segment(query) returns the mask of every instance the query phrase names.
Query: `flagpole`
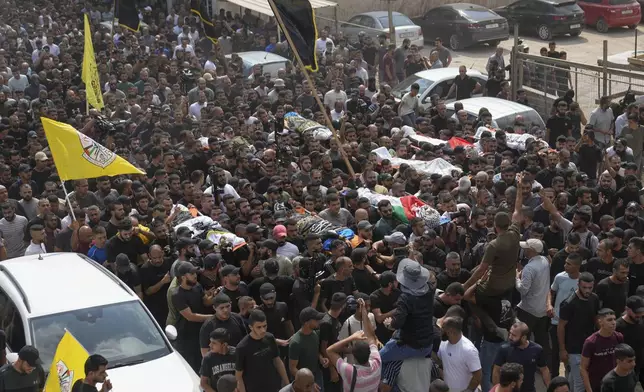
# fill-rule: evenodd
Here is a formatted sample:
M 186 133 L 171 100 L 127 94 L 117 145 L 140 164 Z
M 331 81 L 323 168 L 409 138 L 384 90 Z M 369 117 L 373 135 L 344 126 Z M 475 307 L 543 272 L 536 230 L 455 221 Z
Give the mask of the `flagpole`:
M 69 205 L 71 215 L 73 220 L 76 221 L 76 219 L 71 202 L 69 198 L 69 195 L 65 186 L 65 182 L 61 180 L 62 185 L 65 196 L 65 200 L 66 200 L 68 205 Z
M 316 86 L 308 72 L 293 42 L 288 29 L 284 27 L 282 31 L 292 51 L 301 70 L 304 74 L 312 91 L 312 93 L 318 105 L 324 116 L 329 128 L 331 129 L 334 140 L 335 138 L 340 143 L 337 133 L 327 112 L 318 94 Z M 355 179 L 355 173 L 344 148 L 340 144 L 340 151 L 348 171 L 351 176 Z M 278 22 L 278 28 L 281 26 L 285 26 L 281 17 L 273 0 L 268 0 Z

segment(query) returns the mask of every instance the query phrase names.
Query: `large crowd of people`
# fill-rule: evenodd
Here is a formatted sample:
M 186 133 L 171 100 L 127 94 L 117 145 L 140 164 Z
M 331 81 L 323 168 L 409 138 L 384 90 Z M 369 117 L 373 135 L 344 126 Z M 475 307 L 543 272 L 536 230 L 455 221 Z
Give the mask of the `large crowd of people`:
M 83 253 L 116 275 L 138 294 L 160 326 L 176 328 L 175 348 L 200 377 L 203 391 L 276 392 L 389 392 L 532 392 L 544 387 L 549 392 L 632 392 L 644 377 L 644 230 L 641 158 L 644 145 L 644 110 L 630 100 L 615 104 L 603 97 L 598 108 L 585 116 L 567 83 L 556 75 L 558 97 L 543 130 L 518 117 L 512 126 L 500 130 L 488 110 L 471 119 L 456 101 L 454 115 L 447 114 L 446 100 L 464 100 L 477 93 L 511 100 L 502 48 L 494 51 L 485 70 L 491 78 L 483 87 L 462 68 L 443 97 L 433 95 L 430 106 L 420 105 L 416 83 L 401 97 L 392 96 L 392 87 L 417 71 L 453 66 L 449 50 L 437 39 L 427 58 L 405 39 L 398 48 L 381 35 L 376 41 L 363 33 L 351 38 L 322 27 L 316 45 L 319 67 L 311 85 L 300 69 L 290 63 L 272 73 L 244 63 L 236 53 L 265 50 L 291 59 L 287 42 L 279 42 L 275 19 L 221 11 L 214 18 L 218 42 L 205 37 L 198 18 L 183 1 L 168 14 L 165 3 L 140 6 L 141 29 L 135 33 L 114 24 L 110 3 L 1 0 L 0 23 L 0 260 L 53 252 Z M 64 121 L 126 159 L 146 173 L 60 182 L 40 118 Z M 87 110 L 81 74 L 83 51 L 83 13 L 89 16 L 105 108 Z M 10 347 L 20 359 L 0 369 L 0 390 L 33 390 L 17 381 L 39 365 L 35 347 Z M 73 391 L 109 391 L 109 363 L 98 352 L 86 361 L 86 378 Z M 285 114 L 336 131 L 331 138 L 320 138 L 312 131 L 289 126 Z M 400 201 L 411 196 L 433 220 L 422 214 L 400 214 Z M 435 160 L 447 163 L 452 170 L 428 172 L 425 165 Z M 419 143 L 413 133 L 444 143 Z M 393 159 L 384 159 L 373 150 L 383 147 Z M 561 58 L 553 44 L 544 56 Z M 520 135 L 524 144 L 509 143 Z

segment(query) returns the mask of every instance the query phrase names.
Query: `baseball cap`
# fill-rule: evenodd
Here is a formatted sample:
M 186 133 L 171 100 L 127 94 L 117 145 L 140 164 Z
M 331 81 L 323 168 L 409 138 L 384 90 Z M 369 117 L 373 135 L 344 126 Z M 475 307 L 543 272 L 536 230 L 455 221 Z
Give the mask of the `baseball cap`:
M 607 234 L 608 237 L 615 237 L 623 239 L 625 234 L 623 229 L 622 229 L 618 227 L 613 227 Z
M 526 241 L 521 241 L 520 244 L 521 248 L 526 249 L 531 249 L 540 254 L 543 250 L 543 243 L 541 240 L 537 239 L 529 239 Z
M 232 302 L 230 297 L 224 293 L 220 293 L 216 295 L 213 301 L 214 307 L 216 307 L 223 304 L 227 304 Z
M 582 205 L 577 209 L 577 213 L 579 213 L 592 217 L 592 211 L 591 207 L 586 205 Z
M 276 225 L 273 230 L 273 237 L 277 239 L 278 238 L 285 238 L 287 235 L 287 231 L 285 226 L 283 225 Z
M 203 264 L 205 269 L 210 270 L 214 269 L 222 262 L 222 258 L 220 254 L 216 253 L 211 253 L 206 256 L 205 256 L 203 260 Z
M 261 247 L 264 247 L 276 252 L 279 246 L 275 240 L 269 239 L 267 240 L 266 240 L 261 243 Z
M 341 292 L 337 292 L 332 295 L 331 301 L 331 305 L 334 306 L 340 306 L 345 304 L 347 300 L 347 295 Z
M 238 189 L 242 189 L 247 186 L 249 186 L 252 184 L 246 179 L 240 179 L 238 183 Z
M 213 242 L 207 239 L 200 241 L 198 246 L 200 250 L 213 250 L 215 245 Z
M 632 201 L 628 203 L 626 209 L 631 209 L 639 211 L 640 207 L 640 205 L 636 202 Z
M 126 270 L 130 267 L 130 262 L 129 258 L 126 254 L 122 253 L 121 253 L 116 256 L 115 263 L 118 270 Z
M 407 243 L 407 239 L 403 233 L 399 232 L 395 232 L 388 236 L 384 236 L 384 240 L 389 243 L 391 243 L 399 245 L 404 245 Z
M 231 220 L 230 216 L 224 213 L 221 213 L 218 218 L 218 222 L 226 222 L 231 221 Z
M 641 297 L 636 295 L 633 295 L 628 298 L 626 302 L 626 307 L 628 308 L 632 311 L 636 313 L 644 313 L 644 298 Z
M 30 345 L 26 345 L 20 350 L 18 354 L 18 358 L 28 363 L 30 367 L 35 367 L 41 363 L 39 356 L 39 351 L 34 347 Z
M 45 161 L 49 159 L 45 153 L 41 151 L 40 151 L 35 154 L 34 159 L 37 161 Z
M 269 283 L 265 283 L 260 286 L 260 295 L 262 299 L 267 300 L 274 299 L 276 296 L 276 290 L 273 284 Z
M 18 170 L 18 172 L 29 172 L 31 171 L 31 167 L 29 165 L 25 164 L 20 164 Z
M 29 131 L 28 133 L 28 137 L 31 138 L 37 138 L 37 133 L 34 131 Z
M 299 317 L 300 319 L 300 323 L 303 324 L 309 321 L 314 320 L 320 320 L 324 317 L 324 313 L 320 312 L 315 309 L 311 307 L 308 307 L 303 309 L 300 313 Z
M 369 221 L 365 220 L 364 221 L 360 221 L 357 225 L 357 229 L 360 230 L 369 230 L 373 228 L 373 226 Z
M 199 271 L 199 268 L 195 266 L 188 262 L 187 262 L 180 264 L 177 270 L 177 277 L 179 277 L 183 276 L 187 274 L 196 273 Z
M 260 227 L 256 224 L 255 223 L 251 223 L 246 226 L 246 233 L 250 234 L 257 233 L 262 233 L 264 229 Z
M 177 241 L 175 245 L 176 249 L 179 250 L 184 248 L 190 245 L 195 245 L 198 241 L 197 239 L 193 239 L 185 237 L 180 237 Z
M 221 273 L 222 277 L 225 277 L 231 275 L 238 275 L 240 269 L 232 265 L 228 264 L 221 269 Z

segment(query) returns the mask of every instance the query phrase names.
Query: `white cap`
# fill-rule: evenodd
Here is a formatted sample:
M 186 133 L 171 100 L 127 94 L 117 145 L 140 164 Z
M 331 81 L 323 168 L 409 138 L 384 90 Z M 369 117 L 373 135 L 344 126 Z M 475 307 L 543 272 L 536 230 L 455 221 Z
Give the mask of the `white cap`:
M 541 240 L 537 239 L 529 239 L 526 241 L 521 241 L 520 244 L 521 248 L 526 249 L 531 249 L 538 253 L 539 254 L 543 252 L 544 246 L 543 248 L 543 243 Z

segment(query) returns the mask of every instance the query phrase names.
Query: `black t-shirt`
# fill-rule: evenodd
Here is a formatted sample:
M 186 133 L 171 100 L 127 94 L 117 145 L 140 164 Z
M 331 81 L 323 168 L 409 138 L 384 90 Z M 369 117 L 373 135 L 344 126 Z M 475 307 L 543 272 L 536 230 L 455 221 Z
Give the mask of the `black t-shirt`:
M 236 348 L 229 345 L 227 354 L 223 354 L 208 352 L 203 358 L 200 371 L 200 376 L 208 378 L 208 383 L 212 388 L 216 388 L 218 380 L 223 376 L 229 374 L 233 375 L 235 372 L 235 356 Z
M 166 274 L 170 271 L 171 263 L 169 260 L 165 260 L 160 266 L 155 266 L 148 262 L 145 263 L 139 270 L 139 274 L 141 282 L 142 290 L 144 294 L 146 290 L 160 282 Z M 168 283 L 163 285 L 159 291 L 151 295 L 145 294 L 143 301 L 150 311 L 155 315 L 155 312 L 165 310 L 166 315 L 168 311 L 167 293 L 170 283 Z
M 562 116 L 554 115 L 547 120 L 546 124 L 546 128 L 550 130 L 548 142 L 552 148 L 556 148 L 556 141 L 559 136 L 565 136 L 567 137 L 572 129 L 572 122 L 568 116 Z
M 240 283 L 236 291 L 229 290 L 225 287 L 222 288 L 221 292 L 229 296 L 232 302 L 232 311 L 238 314 L 239 310 L 238 300 L 243 296 L 249 296 L 248 285 L 244 282 L 240 282 Z
M 131 262 L 129 268 L 126 272 L 117 271 L 116 275 L 120 279 L 129 287 L 134 290 L 134 288 L 141 285 L 141 280 L 136 265 Z
M 188 290 L 180 286 L 179 286 L 172 296 L 171 299 L 176 310 L 179 315 L 175 326 L 178 332 L 178 340 L 198 340 L 202 322 L 197 322 L 189 321 L 180 314 L 181 311 L 187 308 L 191 309 L 192 313 L 199 314 L 207 314 L 208 312 L 203 303 L 203 298 L 204 294 L 202 285 L 198 284 Z
M 460 100 L 464 99 L 471 98 L 472 92 L 476 86 L 477 82 L 476 80 L 466 75 L 463 79 L 460 75 L 456 76 L 453 83 L 456 84 L 456 100 Z
M 321 282 L 321 288 L 320 299 L 324 299 L 326 307 L 330 309 L 330 302 L 332 297 L 334 293 L 340 292 L 346 294 L 347 296 L 353 294 L 353 292 L 357 290 L 356 285 L 352 277 L 349 277 L 342 281 L 337 280 L 335 275 L 333 275 Z
M 319 327 L 319 336 L 320 342 L 325 341 L 327 342 L 327 347 L 328 347 L 337 342 L 338 338 L 342 325 L 338 319 L 333 317 L 327 312 L 324 317 L 320 322 Z
M 237 356 L 235 370 L 243 372 L 243 379 L 245 386 L 247 392 L 269 392 L 278 391 L 281 386 L 281 379 L 274 365 L 273 360 L 279 357 L 279 351 L 274 335 L 267 333 L 261 340 L 254 339 L 248 334 L 237 346 Z
M 524 372 L 524 380 L 519 392 L 535 392 L 535 374 L 539 368 L 543 368 L 547 365 L 543 349 L 539 344 L 529 341 L 528 346 L 524 349 L 513 346 L 508 343 L 504 343 L 499 350 L 496 356 L 494 364 L 499 367 L 506 363 L 517 363 L 523 366 Z
M 288 303 L 291 295 L 294 279 L 289 276 L 279 276 L 279 275 L 273 278 L 265 277 L 260 277 L 253 280 L 248 286 L 249 295 L 254 298 L 257 303 L 261 303 L 261 300 L 259 290 L 262 284 L 267 283 L 271 283 L 275 288 L 277 301 Z
M 98 392 L 98 389 L 94 386 L 87 384 L 83 382 L 83 379 L 78 379 L 74 384 L 72 388 L 71 392 Z
M 365 269 L 360 269 L 354 268 L 352 275 L 356 287 L 359 292 L 366 293 L 370 293 L 377 289 L 379 285 L 374 279 L 369 272 Z
M 394 309 L 400 295 L 400 290 L 393 290 L 388 296 L 384 293 L 382 288 L 379 289 L 370 294 L 371 309 L 379 309 L 382 314 L 388 313 Z M 381 342 L 387 342 L 392 336 L 393 332 L 380 323 L 377 323 L 376 330 L 376 335 Z
M 441 249 L 435 246 L 428 250 L 423 253 L 423 259 L 424 265 L 428 267 L 436 274 L 437 274 L 444 270 L 445 268 L 446 253 Z
M 210 340 L 210 333 L 218 328 L 224 328 L 229 332 L 230 336 L 229 345 L 235 346 L 248 334 L 242 317 L 235 313 L 231 313 L 229 318 L 226 320 L 219 320 L 216 316 L 203 324 L 200 329 L 199 334 L 199 342 L 201 348 L 208 348 Z
M 487 81 L 485 86 L 487 91 L 486 96 L 491 97 L 496 97 L 501 91 L 501 87 L 500 85 L 503 80 L 497 80 L 496 78 L 492 78 Z
M 115 236 L 108 240 L 105 247 L 106 249 L 107 262 L 114 263 L 118 254 L 122 253 L 126 254 L 131 262 L 136 262 L 139 255 L 147 253 L 146 247 L 138 236 L 134 236 L 128 241 L 123 241 L 119 236 Z
M 599 297 L 595 293 L 591 293 L 590 297 L 586 300 L 579 299 L 576 292 L 563 301 L 560 306 L 560 320 L 568 321 L 565 327 L 565 349 L 570 354 L 581 354 L 584 341 L 588 337 L 594 332 L 595 318 L 600 307 Z
M 11 364 L 7 364 L 0 368 L 0 391 L 5 392 L 36 392 L 43 389 L 46 381 L 44 372 L 42 367 L 38 366 L 31 373 L 27 374 L 19 373 Z
M 626 321 L 623 317 L 619 317 L 616 322 L 616 331 L 622 333 L 624 339 L 624 343 L 629 345 L 635 350 L 636 358 L 636 368 L 644 368 L 644 324 L 640 323 L 633 324 Z
M 444 290 L 446 289 L 448 285 L 452 283 L 457 282 L 464 284 L 470 278 L 471 274 L 467 269 L 461 268 L 461 269 L 457 277 L 452 277 L 448 275 L 446 271 L 440 272 L 437 277 L 437 289 Z
M 595 278 L 595 282 L 599 282 L 604 279 L 612 275 L 612 271 L 614 262 L 614 258 L 609 264 L 604 263 L 599 257 L 594 257 L 582 264 L 581 272 L 588 272 L 592 274 Z
M 595 179 L 598 177 L 596 175 L 598 163 L 602 161 L 602 152 L 601 148 L 596 145 L 592 145 L 582 144 L 579 148 L 578 152 L 579 156 L 578 168 L 580 172 L 584 172 L 588 175 L 589 179 Z
M 630 296 L 635 295 L 636 290 L 639 285 L 644 285 L 644 263 L 638 264 L 631 262 L 629 268 L 629 281 L 628 283 L 629 287 L 629 291 L 628 295 Z
M 600 300 L 602 308 L 608 308 L 613 309 L 616 315 L 621 315 L 625 308 L 629 285 L 628 283 L 616 284 L 609 278 L 604 278 L 596 284 L 595 291 Z
M 620 376 L 615 372 L 615 368 L 608 373 L 603 377 L 601 387 L 601 392 L 634 392 L 638 382 L 636 374 L 633 370 L 628 375 L 624 376 Z
M 442 117 L 439 115 L 435 115 L 437 116 L 432 117 L 430 121 L 430 124 L 434 127 L 437 132 L 444 129 L 448 129 L 447 128 L 448 119 L 446 117 Z
M 276 301 L 272 307 L 267 307 L 264 303 L 258 307 L 265 313 L 267 320 L 267 331 L 274 335 L 277 339 L 289 339 L 285 326 L 286 321 L 290 320 L 290 319 L 287 303 Z

